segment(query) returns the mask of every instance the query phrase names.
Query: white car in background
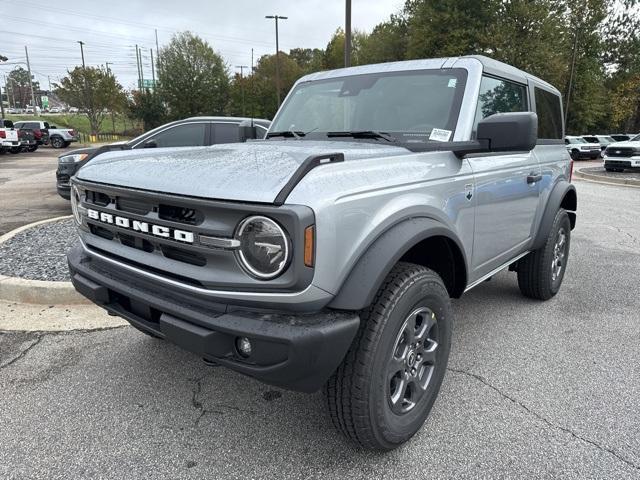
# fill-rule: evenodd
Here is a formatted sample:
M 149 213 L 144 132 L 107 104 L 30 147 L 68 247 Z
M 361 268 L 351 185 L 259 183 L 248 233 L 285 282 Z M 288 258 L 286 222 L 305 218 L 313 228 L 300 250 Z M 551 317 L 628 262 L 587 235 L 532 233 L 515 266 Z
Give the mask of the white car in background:
M 617 142 L 608 146 L 604 152 L 604 166 L 606 171 L 613 172 L 622 172 L 626 169 L 640 169 L 640 134 L 629 141 L 623 142 Z
M 600 143 L 588 142 L 581 136 L 565 136 L 565 144 L 568 152 L 573 160 L 596 159 L 601 156 L 601 148 Z
M 583 137 L 587 142 L 594 143 L 599 143 L 601 148 L 601 152 L 604 152 L 605 148 L 610 144 L 617 142 L 613 137 L 606 135 L 584 135 Z

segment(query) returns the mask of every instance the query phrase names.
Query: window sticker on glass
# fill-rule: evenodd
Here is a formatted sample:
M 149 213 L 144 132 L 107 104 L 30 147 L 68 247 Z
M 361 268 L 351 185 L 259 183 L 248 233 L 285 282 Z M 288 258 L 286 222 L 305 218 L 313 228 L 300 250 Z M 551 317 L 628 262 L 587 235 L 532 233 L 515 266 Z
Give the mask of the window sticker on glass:
M 429 135 L 429 140 L 444 142 L 450 141 L 449 140 L 452 132 L 449 130 L 434 128 L 431 132 L 430 137 Z
M 457 85 L 457 79 L 455 78 L 451 78 L 453 79 L 449 79 L 448 84 L 448 88 L 455 88 Z

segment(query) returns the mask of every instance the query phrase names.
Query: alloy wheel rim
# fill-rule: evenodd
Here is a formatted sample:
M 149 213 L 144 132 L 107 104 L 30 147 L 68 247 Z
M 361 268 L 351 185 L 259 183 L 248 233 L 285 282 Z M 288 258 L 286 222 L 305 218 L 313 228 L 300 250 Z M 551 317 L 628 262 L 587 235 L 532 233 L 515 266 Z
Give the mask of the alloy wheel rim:
M 400 415 L 410 412 L 417 404 L 431 385 L 436 365 L 437 350 L 439 346 L 437 318 L 432 310 L 426 307 L 419 307 L 412 311 L 405 320 L 396 338 L 391 356 L 388 362 L 386 374 L 387 384 L 387 396 L 390 407 L 393 412 Z
M 565 265 L 566 247 L 566 234 L 564 228 L 561 228 L 558 233 L 555 244 L 553 249 L 552 270 L 552 281 L 556 281 L 559 277 Z

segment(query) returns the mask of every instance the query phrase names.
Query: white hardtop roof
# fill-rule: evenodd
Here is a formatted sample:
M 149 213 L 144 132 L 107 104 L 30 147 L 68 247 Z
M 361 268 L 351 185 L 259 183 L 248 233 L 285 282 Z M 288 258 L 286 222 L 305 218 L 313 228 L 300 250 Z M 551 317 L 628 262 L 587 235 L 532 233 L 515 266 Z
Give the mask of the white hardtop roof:
M 309 74 L 301 78 L 298 82 L 303 82 L 335 78 L 346 76 L 402 71 L 449 68 L 469 67 L 476 61 L 482 68 L 483 72 L 525 83 L 529 80 L 534 81 L 560 95 L 557 89 L 547 82 L 535 76 L 502 62 L 480 55 L 470 55 L 468 56 L 412 60 L 365 65 L 319 72 Z

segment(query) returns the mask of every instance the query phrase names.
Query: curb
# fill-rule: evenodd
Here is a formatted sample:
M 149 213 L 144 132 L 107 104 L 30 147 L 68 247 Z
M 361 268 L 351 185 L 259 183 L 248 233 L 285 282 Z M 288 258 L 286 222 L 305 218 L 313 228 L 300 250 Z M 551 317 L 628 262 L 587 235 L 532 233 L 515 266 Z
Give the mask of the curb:
M 10 276 L 0 275 L 0 300 L 21 303 L 44 305 L 67 304 L 67 305 L 88 304 L 91 303 L 76 291 L 71 282 L 49 281 L 33 280 Z M 36 226 L 61 220 L 72 218 L 72 215 L 68 215 L 34 222 L 17 228 L 1 236 L 0 237 L 0 243 L 5 242 L 22 232 Z
M 600 175 L 588 173 L 583 172 L 581 168 L 573 172 L 574 177 L 584 180 L 590 181 L 596 183 L 611 185 L 620 185 L 637 188 L 640 187 L 640 181 L 633 179 L 624 179 L 607 177 Z

